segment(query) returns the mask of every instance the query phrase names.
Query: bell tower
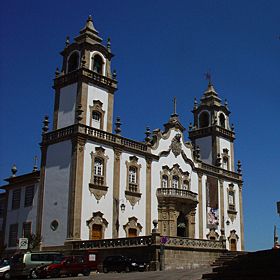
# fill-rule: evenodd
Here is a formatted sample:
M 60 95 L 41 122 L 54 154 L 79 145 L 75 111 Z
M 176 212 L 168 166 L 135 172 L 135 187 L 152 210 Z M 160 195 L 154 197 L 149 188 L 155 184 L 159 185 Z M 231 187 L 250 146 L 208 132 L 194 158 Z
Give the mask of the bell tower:
M 72 44 L 67 36 L 66 40 L 65 47 L 61 54 L 63 58 L 62 70 L 57 69 L 54 81 L 55 99 L 53 121 L 53 128 L 54 130 L 69 126 L 78 122 L 85 125 L 110 132 L 112 132 L 113 104 L 114 104 L 114 93 L 117 88 L 116 74 L 111 72 L 111 60 L 113 56 L 111 52 L 111 44 L 109 38 L 106 47 L 102 44 L 102 39 L 99 37 L 98 32 L 94 27 L 92 17 L 89 15 L 85 27 L 81 30 L 79 35 L 75 38 Z
M 193 111 L 192 112 L 194 116 L 194 123 L 189 125 L 189 137 L 196 148 L 200 150 L 200 159 L 205 162 L 212 165 L 218 166 L 230 171 L 234 171 L 234 147 L 233 142 L 235 138 L 234 127 L 230 123 L 229 119 L 230 111 L 229 112 L 227 100 L 223 105 L 209 78 L 208 86 L 201 99 L 199 105 L 195 99 Z

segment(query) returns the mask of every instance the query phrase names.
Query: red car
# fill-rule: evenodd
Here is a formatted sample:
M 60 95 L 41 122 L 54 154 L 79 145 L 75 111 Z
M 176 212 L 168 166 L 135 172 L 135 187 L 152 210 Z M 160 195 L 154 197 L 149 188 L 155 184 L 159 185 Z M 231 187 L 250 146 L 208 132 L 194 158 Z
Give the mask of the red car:
M 59 262 L 55 262 L 51 264 L 47 265 L 44 265 L 36 268 L 35 273 L 39 278 L 45 278 L 49 276 L 52 277 L 56 278 L 61 276 L 62 275 L 70 276 L 74 277 L 79 275 L 77 274 L 82 274 L 87 277 L 90 273 L 90 266 L 89 262 L 87 262 L 84 256 L 70 256 L 64 258 Z

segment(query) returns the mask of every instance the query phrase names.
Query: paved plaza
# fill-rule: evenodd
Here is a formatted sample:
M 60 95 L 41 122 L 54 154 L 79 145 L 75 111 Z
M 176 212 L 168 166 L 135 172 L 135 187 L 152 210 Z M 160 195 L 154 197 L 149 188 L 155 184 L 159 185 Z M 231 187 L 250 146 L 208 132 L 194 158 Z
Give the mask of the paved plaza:
M 160 271 L 142 272 L 120 273 L 106 273 L 108 274 L 100 273 L 91 273 L 91 275 L 87 277 L 83 276 L 75 277 L 74 278 L 70 277 L 57 278 L 55 279 L 75 280 L 73 279 L 80 280 L 88 279 L 105 280 L 140 280 L 144 279 L 165 280 L 196 280 L 200 279 L 203 273 L 211 272 L 211 268 L 197 268 L 199 269 L 187 270 L 174 270 Z M 55 280 L 54 278 L 51 279 Z

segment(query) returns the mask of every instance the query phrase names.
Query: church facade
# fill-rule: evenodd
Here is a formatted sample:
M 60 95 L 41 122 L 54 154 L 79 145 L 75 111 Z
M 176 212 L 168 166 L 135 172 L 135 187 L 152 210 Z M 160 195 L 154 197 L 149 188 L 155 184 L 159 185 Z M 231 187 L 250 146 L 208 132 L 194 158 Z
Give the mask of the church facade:
M 20 220 L 8 218 L 18 210 L 12 209 L 13 197 L 16 190 L 26 188 L 24 176 L 10 178 L 7 185 L 2 187 L 7 193 L 7 207 L 5 223 L 5 242 L 10 245 L 9 239 L 22 236 L 23 223 L 30 223 L 30 231 L 42 236 L 42 247 L 62 246 L 66 241 L 77 240 L 91 240 L 143 236 L 151 234 L 153 222 L 158 224 L 158 230 L 161 236 L 176 236 L 195 239 L 226 240 L 227 250 L 244 250 L 242 196 L 243 185 L 240 161 L 235 172 L 234 147 L 234 127 L 230 125 L 230 113 L 227 103 L 222 103 L 210 80 L 199 102 L 195 100 L 193 111 L 194 120 L 188 127 L 189 140 L 185 138 L 185 128 L 181 123 L 174 103 L 174 111 L 162 130 L 158 129 L 151 131 L 147 128 L 145 142 L 138 142 L 121 136 L 121 126 L 119 118 L 113 125 L 114 94 L 117 89 L 116 73 L 111 71 L 112 55 L 110 41 L 104 46 L 98 32 L 95 28 L 90 16 L 85 26 L 71 44 L 67 38 L 65 49 L 61 52 L 63 59 L 61 71 L 57 70 L 54 85 L 55 94 L 53 120 L 53 128 L 50 132 L 48 117 L 44 121 L 41 148 L 41 170 L 25 175 L 29 181 L 37 176 L 33 193 L 32 218 L 27 214 Z M 14 226 L 12 235 L 10 225 Z M 16 222 L 18 226 L 15 231 Z

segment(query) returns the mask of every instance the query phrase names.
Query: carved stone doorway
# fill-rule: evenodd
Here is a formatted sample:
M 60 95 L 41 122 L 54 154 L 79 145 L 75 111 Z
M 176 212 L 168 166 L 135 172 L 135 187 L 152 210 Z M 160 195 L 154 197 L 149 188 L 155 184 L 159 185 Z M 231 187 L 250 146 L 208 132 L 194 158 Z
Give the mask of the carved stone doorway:
M 236 251 L 237 249 L 236 239 L 231 239 L 230 242 L 230 250 L 232 251 Z
M 137 237 L 137 229 L 131 228 L 129 228 L 128 231 L 128 237 Z
M 93 240 L 97 240 L 102 239 L 102 225 L 97 224 L 93 224 L 92 227 L 92 232 L 91 239 Z

